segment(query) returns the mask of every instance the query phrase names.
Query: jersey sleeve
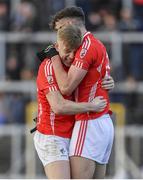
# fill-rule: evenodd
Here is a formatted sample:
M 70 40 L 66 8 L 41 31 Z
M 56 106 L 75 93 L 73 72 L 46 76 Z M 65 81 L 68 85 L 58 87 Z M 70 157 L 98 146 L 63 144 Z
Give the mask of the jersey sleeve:
M 52 91 L 57 91 L 59 90 L 58 85 L 56 81 L 52 66 L 51 61 L 50 63 L 46 63 L 44 67 L 43 65 L 42 69 L 41 67 L 38 74 L 38 85 L 39 89 L 44 91 L 45 95 L 46 94 Z
M 72 65 L 76 66 L 76 67 L 81 69 L 88 70 L 91 65 L 96 61 L 92 60 L 97 58 L 97 53 L 95 47 L 93 50 L 91 43 L 87 41 L 84 41 L 84 43 L 82 45 L 77 51 L 75 55 L 75 58 L 72 64 Z

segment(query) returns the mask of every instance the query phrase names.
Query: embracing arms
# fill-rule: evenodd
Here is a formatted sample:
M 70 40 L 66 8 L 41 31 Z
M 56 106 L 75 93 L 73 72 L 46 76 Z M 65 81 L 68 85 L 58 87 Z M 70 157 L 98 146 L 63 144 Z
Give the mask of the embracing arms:
M 51 59 L 52 61 L 53 66 L 56 77 L 57 82 L 61 92 L 62 92 L 62 94 L 68 95 L 72 94 L 72 93 L 80 83 L 86 75 L 87 71 L 83 69 L 80 69 L 72 65 L 67 73 L 63 67 L 63 65 L 57 51 L 55 50 L 54 46 L 47 46 L 49 47 L 45 49 L 38 53 L 38 56 L 41 61 L 45 58 L 47 57 Z M 114 88 L 114 81 L 112 77 L 110 76 L 109 75 L 107 79 L 107 77 L 102 80 L 102 88 L 107 89 L 105 90 L 110 90 Z
M 106 100 L 104 99 L 102 98 L 104 97 L 99 96 L 94 99 L 93 102 L 86 102 L 78 103 L 68 100 L 64 99 L 62 95 L 61 95 L 59 91 L 51 91 L 53 92 L 49 92 L 46 96 L 49 103 L 52 109 L 55 114 L 66 114 L 66 115 L 70 114 L 70 115 L 74 114 L 95 111 L 93 112 L 98 112 L 103 111 L 107 104 Z

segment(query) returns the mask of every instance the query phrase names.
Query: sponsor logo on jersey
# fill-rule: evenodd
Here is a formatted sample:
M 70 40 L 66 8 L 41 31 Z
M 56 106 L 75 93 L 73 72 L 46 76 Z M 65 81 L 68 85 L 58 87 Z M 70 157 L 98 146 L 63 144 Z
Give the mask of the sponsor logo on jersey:
M 81 49 L 80 56 L 80 58 L 82 58 L 86 55 L 87 51 L 87 49 Z
M 47 78 L 49 84 L 52 84 L 54 82 L 53 77 L 52 75 L 48 75 Z

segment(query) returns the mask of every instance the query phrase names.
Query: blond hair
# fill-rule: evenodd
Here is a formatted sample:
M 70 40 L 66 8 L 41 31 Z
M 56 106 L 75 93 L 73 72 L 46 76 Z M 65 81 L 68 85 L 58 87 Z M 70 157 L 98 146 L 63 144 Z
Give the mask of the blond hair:
M 69 50 L 77 49 L 81 44 L 82 40 L 82 35 L 80 29 L 73 25 L 68 25 L 64 26 L 58 30 L 57 35 L 57 39 L 64 42 L 64 43 Z

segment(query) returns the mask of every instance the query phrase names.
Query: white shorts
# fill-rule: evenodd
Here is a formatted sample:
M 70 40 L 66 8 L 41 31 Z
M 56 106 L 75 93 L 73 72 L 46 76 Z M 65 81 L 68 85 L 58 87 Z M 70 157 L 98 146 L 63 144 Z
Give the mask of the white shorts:
M 110 156 L 113 143 L 114 135 L 114 129 L 112 121 L 109 115 L 107 114 L 106 114 L 94 120 L 82 121 L 76 121 L 72 135 L 71 141 L 70 143 L 69 156 L 79 156 L 87 158 L 95 161 L 101 164 L 107 164 Z
M 57 161 L 64 160 L 69 161 L 69 147 L 70 139 L 52 135 L 45 135 L 37 131 L 36 132 L 34 136 L 34 142 L 35 148 L 39 157 L 43 164 L 45 166 L 50 163 Z

